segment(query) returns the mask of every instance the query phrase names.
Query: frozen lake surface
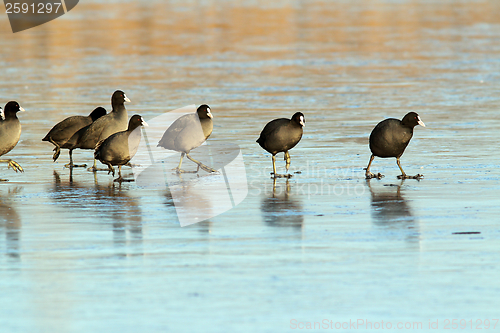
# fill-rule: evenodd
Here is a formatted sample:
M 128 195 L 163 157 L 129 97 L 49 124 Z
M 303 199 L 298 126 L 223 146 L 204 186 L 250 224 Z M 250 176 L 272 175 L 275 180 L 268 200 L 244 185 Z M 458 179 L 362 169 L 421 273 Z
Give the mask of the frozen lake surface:
M 343 331 L 374 331 L 365 322 L 384 323 L 384 328 L 429 331 L 451 329 L 453 318 L 466 323 L 464 332 L 479 329 L 493 330 L 500 305 L 499 153 L 500 103 L 500 3 L 496 1 L 431 1 L 389 0 L 252 2 L 246 5 L 225 1 L 109 1 L 85 0 L 63 17 L 39 27 L 12 35 L 6 15 L 0 15 L 0 105 L 16 99 L 27 111 L 18 115 L 23 127 L 20 143 L 6 156 L 22 164 L 26 173 L 17 174 L 0 164 L 1 177 L 10 181 L 0 184 L 0 328 L 4 332 L 288 332 L 319 322 L 316 331 L 330 330 L 337 323 L 355 322 L 360 325 Z M 208 145 L 231 143 L 241 148 L 248 194 L 242 202 L 226 212 L 202 222 L 180 227 L 173 188 L 132 183 L 116 184 L 107 172 L 91 173 L 83 169 L 66 170 L 67 151 L 53 164 L 51 144 L 40 141 L 55 123 L 71 115 L 86 115 L 99 104 L 110 110 L 110 95 L 121 88 L 133 102 L 126 104 L 130 116 L 139 112 L 148 122 L 166 112 L 189 105 L 210 104 L 215 126 Z M 375 159 L 371 171 L 386 174 L 382 180 L 365 181 L 363 169 L 369 161 L 368 135 L 373 127 L 386 117 L 402 118 L 408 111 L 416 111 L 428 127 L 415 127 L 414 137 L 400 161 L 407 174 L 423 174 L 425 179 L 400 181 L 395 159 Z M 278 179 L 273 192 L 271 157 L 255 141 L 264 125 L 271 119 L 291 116 L 298 111 L 305 113 L 306 125 L 301 142 L 291 152 L 292 180 Z M 194 207 L 219 194 L 190 189 L 187 182 L 214 180 L 201 170 L 199 178 L 184 175 L 176 195 Z M 74 151 L 75 163 L 92 163 L 92 151 Z M 283 154 L 278 155 L 277 168 L 284 172 Z M 130 168 L 123 167 L 125 176 L 132 177 Z

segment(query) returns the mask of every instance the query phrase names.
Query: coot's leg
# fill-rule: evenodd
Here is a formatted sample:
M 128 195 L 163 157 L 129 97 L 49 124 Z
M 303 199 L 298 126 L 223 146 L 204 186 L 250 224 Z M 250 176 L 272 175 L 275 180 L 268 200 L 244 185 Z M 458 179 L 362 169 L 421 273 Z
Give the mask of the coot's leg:
M 274 179 L 281 177 L 281 175 L 278 175 L 276 172 L 276 166 L 275 164 L 276 158 L 274 154 L 272 156 L 273 169 L 273 173 L 272 174 Z
M 182 173 L 198 173 L 199 169 L 200 169 L 200 165 L 198 163 L 198 167 L 196 171 L 186 171 L 181 169 L 181 168 L 183 157 L 187 154 L 183 152 L 182 151 L 180 161 L 178 167 L 177 167 L 172 170 L 175 170 L 177 174 Z
M 70 163 L 66 164 L 65 166 L 66 168 L 81 167 L 86 167 L 87 165 L 88 164 L 77 165 L 73 164 L 72 153 L 73 149 L 69 149 L 69 151 Z
M 290 178 L 293 176 L 288 174 L 284 175 L 278 174 L 277 175 L 275 163 L 276 159 L 275 155 L 272 155 L 273 166 L 273 170 L 272 177 L 275 178 Z M 288 156 L 288 160 L 287 160 L 287 156 L 285 152 L 285 161 L 287 161 L 287 171 L 288 171 L 289 163 L 289 154 Z
M 195 163 L 203 170 L 209 173 L 213 173 L 218 171 L 209 167 L 198 161 L 197 161 L 190 156 L 189 153 L 186 153 L 186 155 L 188 158 L 189 159 Z
M 274 175 L 274 177 L 275 179 L 277 175 L 276 171 L 275 160 L 276 160 L 275 155 L 272 155 L 273 172 L 272 174 Z
M 181 168 L 182 163 L 183 159 L 183 158 L 185 154 L 186 153 L 182 152 L 180 157 L 180 161 L 178 167 L 177 166 L 174 170 L 177 172 L 175 173 L 180 173 L 184 172 Z
M 291 159 L 288 151 L 286 151 L 285 154 L 284 158 L 286 162 L 286 172 L 287 174 L 290 166 L 291 160 Z
M 133 182 L 136 181 L 132 178 L 128 179 L 123 178 L 121 174 L 121 168 L 122 166 L 120 165 L 118 166 L 119 170 L 119 178 L 115 179 L 114 182 Z
M 19 172 L 24 172 L 23 168 L 16 162 L 10 159 L 2 159 L 1 161 L 0 159 L 0 163 L 8 163 L 8 167 L 13 169 L 16 172 L 21 171 Z
M 381 175 L 383 174 L 377 173 L 379 174 L 374 174 L 369 171 L 371 164 L 375 157 L 372 153 L 368 166 L 365 168 L 366 172 L 365 173 L 365 177 L 366 179 L 370 179 L 375 178 L 380 179 L 385 176 Z
M 69 163 L 64 166 L 68 168 L 73 168 L 74 166 L 72 156 L 72 149 L 69 149 L 69 155 L 70 161 Z
M 372 154 L 370 158 L 368 166 L 364 169 L 367 171 L 365 173 L 365 178 L 368 179 L 375 178 L 375 175 L 369 171 L 371 164 L 374 159 L 374 155 Z
M 99 169 L 96 167 L 96 163 L 97 161 L 94 157 L 94 162 L 93 166 L 87 169 L 87 170 L 92 172 L 101 171 L 109 171 L 109 167 L 108 169 Z
M 396 178 L 401 179 L 415 179 L 419 180 L 424 177 L 422 176 L 424 175 L 418 174 L 414 176 L 409 176 L 405 174 L 400 164 L 400 161 L 398 157 L 397 159 L 397 163 L 402 173 L 402 175 L 400 175 Z
M 288 179 L 292 177 L 292 175 L 290 174 L 288 174 L 289 166 L 290 168 L 291 159 L 288 151 L 285 152 L 285 158 L 284 156 L 286 163 L 286 173 L 283 177 Z
M 87 169 L 89 171 L 96 172 L 97 170 L 96 164 L 96 160 L 94 157 L 94 161 L 93 166 Z
M 53 151 L 54 151 L 53 158 L 54 163 L 58 158 L 60 154 L 60 147 L 57 143 L 52 140 L 52 138 L 49 138 L 49 142 L 53 144 L 55 147 Z
M 115 174 L 115 172 L 113 166 L 109 163 L 105 163 L 108 167 L 108 174 L 111 173 L 112 173 L 113 177 Z
M 119 173 L 119 177 L 116 179 L 114 179 L 114 182 L 120 182 L 120 183 L 124 180 L 121 175 L 121 165 L 118 165 L 119 172 L 117 173 Z M 114 175 L 114 169 L 113 171 L 113 177 Z M 107 165 L 110 166 L 110 164 Z
M 409 178 L 405 173 L 402 168 L 401 166 L 399 157 L 397 157 L 397 164 L 400 169 L 402 173 L 399 177 L 398 175 L 398 179 L 405 179 Z

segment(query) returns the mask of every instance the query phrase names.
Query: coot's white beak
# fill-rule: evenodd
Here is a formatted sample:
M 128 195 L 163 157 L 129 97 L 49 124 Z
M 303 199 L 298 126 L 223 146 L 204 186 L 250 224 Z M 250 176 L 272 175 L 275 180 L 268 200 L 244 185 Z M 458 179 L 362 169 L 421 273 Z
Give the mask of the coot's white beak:
M 0 119 L 5 120 L 4 112 L 2 108 L 0 106 Z
M 145 122 L 143 118 L 141 116 L 142 126 L 149 127 L 149 125 Z
M 24 111 L 26 110 L 20 106 L 19 107 L 19 111 L 25 112 Z
M 304 126 L 305 128 L 305 120 L 303 116 L 300 116 L 300 122 L 299 122 L 303 128 Z
M 418 115 L 417 120 L 418 118 L 418 124 L 424 127 L 426 127 L 424 123 L 420 118 Z
M 125 95 L 127 94 L 124 94 L 124 98 L 125 102 L 131 102 L 131 100 Z
M 207 115 L 208 117 L 213 119 L 213 116 L 211 112 L 210 108 L 207 108 Z

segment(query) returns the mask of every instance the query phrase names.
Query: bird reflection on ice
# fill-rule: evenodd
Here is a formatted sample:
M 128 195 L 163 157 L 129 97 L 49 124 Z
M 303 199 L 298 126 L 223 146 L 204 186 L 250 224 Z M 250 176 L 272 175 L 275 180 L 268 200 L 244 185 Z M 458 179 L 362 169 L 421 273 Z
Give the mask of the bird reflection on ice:
M 303 225 L 304 218 L 303 211 L 303 204 L 299 199 L 290 194 L 291 187 L 288 179 L 285 186 L 276 187 L 276 179 L 274 179 L 272 195 L 264 198 L 261 203 L 261 211 L 263 220 L 268 226 L 285 227 L 291 227 L 301 229 Z
M 385 228 L 389 231 L 404 231 L 405 239 L 412 242 L 420 241 L 418 220 L 414 217 L 411 206 L 402 193 L 401 188 L 405 180 L 396 185 L 385 185 L 383 191 L 378 184 L 373 186 L 368 178 L 366 182 L 371 194 L 371 212 L 373 223 L 378 226 Z M 393 189 L 395 190 L 387 190 L 387 188 Z

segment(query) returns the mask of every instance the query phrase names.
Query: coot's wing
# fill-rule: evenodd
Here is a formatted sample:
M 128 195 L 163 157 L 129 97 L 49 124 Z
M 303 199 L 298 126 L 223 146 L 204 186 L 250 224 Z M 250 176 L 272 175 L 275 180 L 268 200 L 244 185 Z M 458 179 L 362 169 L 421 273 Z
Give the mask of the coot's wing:
M 158 143 L 156 147 L 162 147 L 166 149 L 173 150 L 177 150 L 175 143 L 175 141 L 182 131 L 191 127 L 198 121 L 198 118 L 196 114 L 187 114 L 182 116 L 172 123 L 168 129 L 167 129 Z
M 74 149 L 79 140 L 90 126 L 90 124 L 80 129 L 71 136 L 71 138 L 67 140 L 64 144 L 60 145 L 61 148 L 72 149 Z
M 410 140 L 413 132 L 401 125 L 401 120 L 393 118 L 389 118 L 378 123 L 372 131 L 369 138 L 369 143 L 370 149 L 375 156 L 384 157 L 398 157 L 403 153 Z
M 0 156 L 5 154 L 12 150 L 17 144 L 19 140 L 21 133 L 21 124 L 17 118 L 13 119 L 0 121 Z
M 290 120 L 285 118 L 278 118 L 280 119 L 275 119 L 266 124 L 259 137 L 256 142 L 258 142 L 265 150 L 265 143 L 268 138 L 272 137 L 273 133 L 281 126 L 290 122 Z
M 184 152 L 188 152 L 198 147 L 206 141 L 206 137 L 204 133 L 200 122 L 199 121 L 196 115 L 192 118 L 190 120 L 179 134 L 175 139 L 175 144 L 176 150 Z
M 49 141 L 49 138 L 60 145 L 64 144 L 70 137 L 80 129 L 88 125 L 92 122 L 90 118 L 85 116 L 72 116 L 63 120 L 55 125 L 41 141 Z
M 105 127 L 107 123 L 107 118 L 111 113 L 108 114 L 97 119 L 92 123 L 87 128 L 78 140 L 77 144 L 75 146 L 76 148 L 89 149 L 94 149 L 102 132 L 103 132 Z
M 104 140 L 102 140 L 96 145 L 95 150 L 94 157 L 99 160 L 108 162 L 114 165 L 130 160 L 130 154 L 128 146 L 128 135 L 127 131 L 121 131 L 113 134 Z

